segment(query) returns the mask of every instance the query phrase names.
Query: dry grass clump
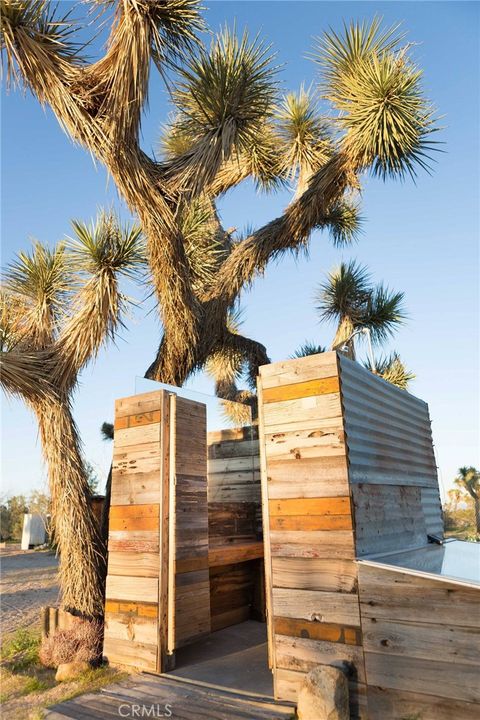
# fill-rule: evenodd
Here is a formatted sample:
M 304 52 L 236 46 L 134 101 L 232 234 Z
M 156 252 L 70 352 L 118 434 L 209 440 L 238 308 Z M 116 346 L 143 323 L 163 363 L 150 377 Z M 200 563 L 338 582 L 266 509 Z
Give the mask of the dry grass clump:
M 102 637 L 102 632 L 100 623 L 96 621 L 77 620 L 70 628 L 59 630 L 43 639 L 40 649 L 39 656 L 41 662 L 44 666 L 56 668 L 61 664 L 75 661 L 93 663 L 98 660 Z

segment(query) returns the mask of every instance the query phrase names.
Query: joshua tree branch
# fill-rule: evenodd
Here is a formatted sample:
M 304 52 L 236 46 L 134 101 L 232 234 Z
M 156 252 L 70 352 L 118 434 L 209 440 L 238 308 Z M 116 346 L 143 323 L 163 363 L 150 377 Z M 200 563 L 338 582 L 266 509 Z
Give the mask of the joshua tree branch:
M 310 180 L 307 190 L 296 200 L 291 203 L 283 215 L 269 223 L 233 247 L 232 251 L 219 270 L 217 281 L 211 293 L 211 298 L 223 297 L 226 302 L 232 302 L 236 299 L 244 286 L 252 282 L 256 275 L 263 272 L 268 262 L 288 250 L 295 250 L 306 244 L 313 229 L 327 226 L 330 221 L 330 213 L 332 206 L 342 198 L 347 187 L 356 187 L 357 181 L 346 155 L 339 153 L 326 163 Z

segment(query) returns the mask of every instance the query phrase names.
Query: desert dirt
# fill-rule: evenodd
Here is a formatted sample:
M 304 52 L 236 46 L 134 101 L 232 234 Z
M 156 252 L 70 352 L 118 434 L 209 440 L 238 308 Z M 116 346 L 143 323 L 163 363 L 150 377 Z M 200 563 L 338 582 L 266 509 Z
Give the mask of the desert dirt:
M 58 561 L 54 554 L 48 551 L 32 551 L 11 550 L 7 548 L 0 550 L 0 562 L 1 572 L 0 587 L 1 595 L 0 628 L 2 635 L 26 627 L 39 623 L 40 617 L 41 606 L 57 605 L 59 597 L 59 588 L 57 580 Z

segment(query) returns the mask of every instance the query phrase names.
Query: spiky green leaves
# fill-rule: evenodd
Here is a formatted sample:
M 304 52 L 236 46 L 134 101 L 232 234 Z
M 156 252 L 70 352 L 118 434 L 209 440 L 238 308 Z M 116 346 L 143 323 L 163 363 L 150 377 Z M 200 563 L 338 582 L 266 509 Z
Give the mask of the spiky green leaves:
M 298 347 L 290 357 L 293 359 L 301 358 L 326 352 L 327 348 L 308 340 Z
M 214 280 L 216 272 L 228 253 L 230 245 L 230 238 L 223 230 L 218 219 L 214 205 L 206 195 L 201 195 L 179 205 L 176 219 L 184 240 L 186 253 L 189 264 L 191 281 L 195 294 L 199 296 L 210 287 Z
M 50 55 L 55 54 L 62 62 L 71 62 L 74 58 L 78 58 L 80 47 L 74 40 L 75 24 L 71 17 L 72 6 L 63 14 L 58 14 L 58 3 L 53 3 L 48 0 L 0 0 L 0 31 L 2 58 L 2 63 L 6 62 L 6 70 L 7 82 L 25 80 L 23 74 L 25 58 L 18 48 L 18 41 L 20 36 L 25 47 L 30 47 L 36 44 L 41 48 L 44 63 L 49 62 Z
M 60 243 L 52 249 L 35 240 L 31 252 L 20 251 L 17 256 L 7 267 L 4 274 L 4 286 L 10 296 L 12 303 L 22 304 L 23 310 L 21 321 L 23 335 L 31 336 L 33 347 L 40 348 L 51 343 L 63 314 L 66 300 L 71 290 L 73 276 L 65 251 L 65 243 Z
M 276 130 L 279 140 L 282 172 L 288 179 L 297 181 L 298 192 L 303 192 L 312 173 L 319 169 L 332 154 L 333 147 L 328 125 L 325 119 L 320 116 L 314 96 L 302 86 L 298 93 L 290 93 L 285 96 L 276 113 Z
M 409 58 L 408 46 L 400 46 L 404 36 L 397 34 L 397 26 L 385 31 L 381 29 L 380 21 L 377 17 L 370 25 L 354 23 L 345 28 L 343 37 L 330 30 L 319 43 L 315 59 L 320 65 L 323 75 L 322 90 L 324 95 L 340 113 L 337 121 L 345 132 L 342 145 L 357 169 L 371 168 L 374 173 L 382 177 L 391 176 L 415 175 L 418 166 L 428 170 L 428 159 L 434 144 L 428 137 L 436 128 L 434 109 L 425 97 L 421 85 L 422 73 Z
M 391 291 L 383 285 L 373 285 L 367 268 L 354 261 L 342 264 L 329 274 L 327 280 L 320 285 L 317 296 L 318 302 L 317 309 L 323 319 L 338 321 L 338 331 L 333 345 L 347 341 L 352 332 L 364 326 L 370 330 L 372 341 L 379 343 L 384 342 L 405 319 L 403 304 L 404 294 Z
M 235 155 L 242 157 L 258 139 L 258 133 L 271 115 L 276 93 L 275 69 L 272 65 L 271 49 L 256 38 L 251 42 L 246 31 L 240 38 L 235 32 L 226 28 L 213 40 L 209 49 L 201 47 L 196 56 L 192 56 L 180 70 L 177 85 L 172 95 L 178 112 L 176 123 L 179 132 L 194 140 L 188 165 L 194 166 L 196 174 L 200 173 L 203 179 L 213 178 L 221 165 Z
M 124 227 L 112 213 L 101 212 L 97 220 L 87 224 L 81 221 L 73 220 L 72 225 L 76 236 L 69 239 L 68 246 L 70 261 L 77 272 L 92 275 L 96 275 L 102 272 L 109 272 L 119 277 L 123 276 L 135 280 L 139 273 L 146 265 L 145 250 L 141 228 L 137 225 Z
M 408 370 L 396 351 L 389 356 L 381 357 L 375 361 L 375 367 L 372 367 L 370 362 L 366 363 L 365 367 L 381 377 L 387 381 L 401 389 L 406 390 L 410 381 L 416 377 L 412 371 Z

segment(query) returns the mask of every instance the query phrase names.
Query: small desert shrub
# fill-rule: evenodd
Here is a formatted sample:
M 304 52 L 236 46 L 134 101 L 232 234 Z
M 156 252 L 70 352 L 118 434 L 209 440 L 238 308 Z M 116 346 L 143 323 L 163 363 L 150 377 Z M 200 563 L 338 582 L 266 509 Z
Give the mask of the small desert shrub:
M 40 637 L 38 632 L 27 629 L 20 629 L 9 638 L 4 641 L 4 645 L 1 652 L 2 664 L 12 671 L 17 672 L 22 671 L 27 669 L 38 661 L 39 653 Z
M 100 623 L 94 621 L 78 620 L 68 629 L 59 630 L 43 639 L 39 655 L 41 663 L 48 667 L 57 667 L 61 664 L 75 661 L 94 662 L 98 659 L 102 636 Z

